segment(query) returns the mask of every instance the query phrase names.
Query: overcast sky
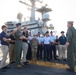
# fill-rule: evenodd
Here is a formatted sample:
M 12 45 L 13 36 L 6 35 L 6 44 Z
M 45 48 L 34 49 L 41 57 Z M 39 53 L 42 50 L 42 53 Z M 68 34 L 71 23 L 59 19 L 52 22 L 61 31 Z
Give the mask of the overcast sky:
M 76 0 L 43 0 L 45 4 L 46 2 L 48 5 L 53 11 L 49 13 L 51 19 L 53 19 L 48 23 L 51 24 L 51 23 L 55 26 L 55 30 L 57 30 L 59 32 L 62 30 L 66 31 L 67 28 L 66 24 L 67 26 L 67 21 L 72 20 L 74 21 L 74 25 L 76 28 Z M 4 25 L 4 22 L 9 21 L 15 21 L 16 20 L 17 22 L 17 18 L 16 17 L 18 12 L 19 12 L 23 13 L 24 17 L 25 17 L 29 16 L 30 18 L 30 11 L 28 11 L 26 6 L 20 3 L 19 4 L 19 0 L 0 0 L 0 28 L 3 23 Z M 36 18 L 38 17 L 37 15 Z

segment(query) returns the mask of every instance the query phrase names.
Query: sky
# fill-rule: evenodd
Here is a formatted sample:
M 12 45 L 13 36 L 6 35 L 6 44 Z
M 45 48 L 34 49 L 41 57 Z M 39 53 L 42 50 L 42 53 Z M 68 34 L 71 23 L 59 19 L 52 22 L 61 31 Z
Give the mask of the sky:
M 51 21 L 48 22 L 48 24 L 52 24 L 51 23 L 54 25 L 56 32 L 57 30 L 59 34 L 61 30 L 62 32 L 62 30 L 66 32 L 67 30 L 67 21 L 71 20 L 74 21 L 74 26 L 76 29 L 76 0 L 43 0 L 45 4 L 48 4 L 48 7 L 52 9 L 53 11 L 49 13 Z M 23 18 L 26 17 L 28 21 L 29 18 L 27 17 L 30 17 L 30 10 L 27 9 L 28 7 L 20 3 L 19 4 L 19 0 L 0 0 L 0 28 L 5 22 L 10 21 L 17 21 L 17 13 L 21 12 L 23 14 Z M 38 4 L 37 2 L 37 6 L 41 6 Z M 36 20 L 38 17 L 40 16 L 36 16 Z M 38 14 L 37 12 L 36 15 Z M 0 31 L 1 33 L 1 28 Z

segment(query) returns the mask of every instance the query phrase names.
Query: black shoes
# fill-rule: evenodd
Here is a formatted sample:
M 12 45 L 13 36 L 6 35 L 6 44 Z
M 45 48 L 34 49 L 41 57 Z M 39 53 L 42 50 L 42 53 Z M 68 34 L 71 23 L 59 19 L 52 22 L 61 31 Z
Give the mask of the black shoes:
M 29 62 L 25 62 L 22 64 L 27 65 L 28 65 Z
M 16 61 L 11 61 L 10 64 L 14 64 L 15 62 Z
M 3 69 L 10 69 L 10 67 L 6 67 L 8 66 L 1 68 Z
M 0 70 L 2 72 L 6 72 L 6 70 L 2 68 Z
M 76 71 L 68 68 L 66 68 L 66 70 L 71 72 L 75 72 Z
M 6 72 L 6 69 L 10 69 L 11 68 L 6 66 L 0 69 L 1 72 Z
M 68 61 L 65 59 L 63 59 L 63 61 Z

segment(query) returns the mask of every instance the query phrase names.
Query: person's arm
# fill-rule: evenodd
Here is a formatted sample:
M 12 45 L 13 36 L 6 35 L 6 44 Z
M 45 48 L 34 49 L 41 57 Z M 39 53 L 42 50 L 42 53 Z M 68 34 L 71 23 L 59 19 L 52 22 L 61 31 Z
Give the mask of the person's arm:
M 65 45 L 68 47 L 69 45 L 69 43 L 71 43 L 72 36 L 72 32 L 70 28 L 69 28 L 67 32 L 67 40 Z
M 9 38 L 7 39 L 4 34 L 1 34 L 1 37 L 3 41 L 8 42 L 12 39 Z
M 42 46 L 44 46 L 44 37 L 42 40 Z
M 15 38 L 23 40 L 21 39 L 23 39 L 22 34 L 21 34 L 17 32 L 15 32 Z
M 72 32 L 70 28 L 69 28 L 67 32 L 67 38 L 66 42 L 69 42 L 69 44 L 72 38 Z

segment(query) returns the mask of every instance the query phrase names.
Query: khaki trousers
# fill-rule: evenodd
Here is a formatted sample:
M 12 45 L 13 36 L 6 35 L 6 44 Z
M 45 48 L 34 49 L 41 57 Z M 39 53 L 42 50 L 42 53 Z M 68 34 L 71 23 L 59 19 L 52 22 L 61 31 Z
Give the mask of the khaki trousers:
M 13 44 L 9 44 L 9 54 L 10 62 L 15 61 L 15 45 Z
M 2 68 L 6 66 L 6 62 L 8 53 L 8 46 L 4 45 L 2 45 L 1 48 L 3 54 L 0 66 L 0 68 Z
M 59 45 L 56 45 L 56 55 L 60 56 L 59 55 Z
M 65 52 L 67 48 L 66 49 L 66 45 L 59 45 L 59 59 L 63 58 L 63 59 L 67 58 L 65 56 Z
M 28 50 L 28 43 L 24 42 L 22 42 L 22 46 L 23 54 L 23 62 L 26 62 L 27 59 L 26 58 Z

